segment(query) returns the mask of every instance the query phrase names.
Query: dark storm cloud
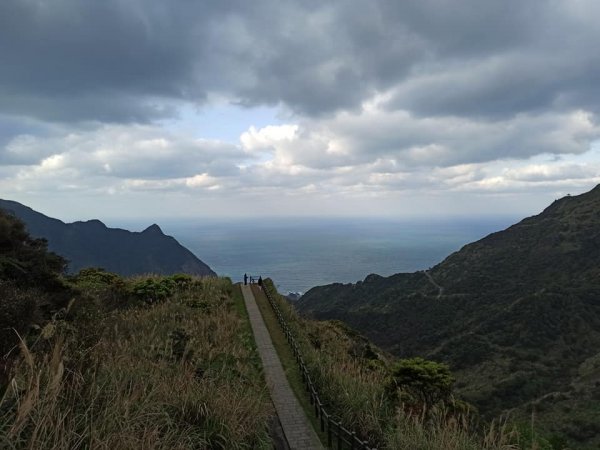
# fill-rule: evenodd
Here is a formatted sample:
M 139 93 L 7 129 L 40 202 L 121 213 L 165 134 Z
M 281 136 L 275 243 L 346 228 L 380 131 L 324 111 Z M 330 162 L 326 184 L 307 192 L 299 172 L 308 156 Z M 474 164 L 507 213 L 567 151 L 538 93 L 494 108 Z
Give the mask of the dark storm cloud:
M 105 0 L 97 3 L 74 0 L 39 1 L 27 0 L 5 0 L 0 3 L 0 108 L 3 113 L 26 115 L 57 121 L 97 120 L 105 122 L 141 122 L 174 114 L 177 101 L 203 102 L 207 94 L 216 93 L 242 104 L 285 104 L 297 113 L 314 116 L 343 109 L 356 109 L 376 91 L 396 90 L 387 107 L 408 110 L 421 115 L 503 116 L 542 109 L 597 108 L 600 95 L 596 81 L 600 73 L 600 62 L 593 45 L 600 37 L 595 21 L 600 9 L 594 2 L 520 1 L 488 2 L 465 0 L 458 2 L 424 1 L 382 1 L 297 2 L 274 0 L 212 2 Z
M 204 92 L 193 77 L 194 59 L 191 54 L 199 47 L 191 48 L 195 41 L 203 42 L 201 28 L 180 29 L 186 20 L 185 13 L 173 3 L 171 8 L 161 7 L 160 3 L 115 1 L 87 2 L 72 0 L 42 1 L 9 0 L 0 2 L 0 106 L 6 112 L 34 115 L 44 119 L 62 121 L 89 119 L 105 121 L 139 121 L 164 115 L 165 106 L 157 106 L 161 99 L 198 99 Z
M 470 66 L 492 56 L 515 52 L 526 54 L 528 50 L 520 47 L 528 46 L 538 38 L 535 21 L 542 21 L 542 26 L 557 18 L 540 2 L 485 2 L 467 0 L 460 2 L 418 1 L 405 2 L 389 1 L 368 2 L 362 1 L 329 3 L 312 11 L 296 11 L 296 18 L 271 23 L 261 34 L 259 48 L 264 50 L 260 60 L 251 58 L 249 66 L 255 68 L 253 75 L 263 82 L 250 84 L 240 92 L 246 100 L 253 103 L 282 101 L 301 113 L 311 115 L 356 107 L 375 92 L 406 86 L 439 73 L 443 74 L 458 67 L 470 73 Z M 435 111 L 436 99 L 444 106 L 443 90 L 454 90 L 453 84 L 441 82 L 436 92 L 425 90 L 408 99 L 397 96 L 395 103 L 396 107 L 420 112 L 422 96 L 431 104 L 426 113 L 461 113 L 465 108 L 458 103 L 454 112 L 451 105 L 443 111 Z M 497 86 L 495 95 L 504 102 L 512 87 L 504 82 Z M 516 111 L 521 104 L 515 103 L 512 107 Z

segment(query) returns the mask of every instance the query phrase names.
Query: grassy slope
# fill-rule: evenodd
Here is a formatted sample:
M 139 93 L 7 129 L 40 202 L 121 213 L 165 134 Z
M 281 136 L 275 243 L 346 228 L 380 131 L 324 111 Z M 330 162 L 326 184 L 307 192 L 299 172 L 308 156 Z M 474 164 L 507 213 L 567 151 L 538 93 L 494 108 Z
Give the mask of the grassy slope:
M 66 320 L 56 320 L 46 325 L 37 338 L 33 336 L 22 347 L 23 357 L 16 366 L 12 385 L 0 402 L 0 447 L 17 448 L 102 448 L 111 449 L 244 448 L 271 448 L 266 425 L 273 413 L 249 326 L 242 316 L 243 308 L 228 279 L 196 279 L 190 283 L 176 288 L 166 299 L 149 306 L 143 302 L 134 302 L 128 306 L 106 311 L 103 305 L 117 300 L 141 280 L 125 280 L 125 286 L 115 290 L 113 286 L 87 286 L 76 300 Z
M 295 334 L 309 369 L 329 410 L 346 424 L 357 431 L 362 438 L 367 438 L 380 449 L 433 450 L 486 450 L 550 449 L 540 441 L 532 445 L 529 438 L 518 433 L 504 423 L 486 428 L 483 434 L 478 433 L 466 416 L 447 415 L 448 411 L 441 407 L 432 412 L 425 422 L 422 416 L 408 415 L 400 405 L 388 397 L 385 387 L 392 360 L 363 337 L 339 322 L 315 321 L 300 318 L 291 306 L 283 297 L 276 295 L 279 306 Z M 282 348 L 280 357 L 292 366 L 288 371 L 291 383 L 298 385 L 298 371 L 283 336 L 264 296 L 258 295 L 266 320 L 270 323 L 274 339 Z M 269 279 L 265 284 L 273 289 Z

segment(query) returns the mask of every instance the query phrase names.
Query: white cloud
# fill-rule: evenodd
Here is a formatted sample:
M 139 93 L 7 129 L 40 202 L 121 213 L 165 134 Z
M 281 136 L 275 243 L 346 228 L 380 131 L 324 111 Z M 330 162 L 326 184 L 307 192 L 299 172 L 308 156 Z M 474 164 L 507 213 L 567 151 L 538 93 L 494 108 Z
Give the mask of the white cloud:
M 327 120 L 304 120 L 299 123 L 249 129 L 240 136 L 240 145 L 176 135 L 161 127 L 116 125 L 68 133 L 47 139 L 17 137 L 9 147 L 25 143 L 29 153 L 39 157 L 34 164 L 13 166 L 16 170 L 0 182 L 3 192 L 49 194 L 76 191 L 82 193 L 129 196 L 163 193 L 179 196 L 201 195 L 221 199 L 224 206 L 238 198 L 262 198 L 266 201 L 281 196 L 305 199 L 334 198 L 350 202 L 378 198 L 387 203 L 402 194 L 427 192 L 451 196 L 453 192 L 492 194 L 544 189 L 549 192 L 580 189 L 600 181 L 600 160 L 597 149 L 590 149 L 589 141 L 598 135 L 598 130 L 588 114 L 578 110 L 561 115 L 520 116 L 495 126 L 486 121 L 474 122 L 454 117 L 419 118 L 402 111 L 387 113 L 370 104 L 359 113 L 341 113 Z M 497 152 L 503 148 L 507 150 L 505 157 Z
M 449 116 L 431 118 L 414 116 L 406 111 L 389 112 L 370 103 L 359 113 L 341 113 L 329 119 L 301 121 L 299 125 L 273 128 L 253 129 L 242 136 L 242 144 L 252 150 L 269 149 L 275 167 L 302 166 L 314 169 L 331 169 L 337 167 L 353 167 L 379 161 L 379 165 L 386 164 L 394 170 L 424 167 L 450 167 L 463 164 L 489 162 L 505 159 L 525 159 L 541 154 L 581 154 L 589 151 L 592 142 L 600 138 L 600 129 L 589 112 L 577 110 L 560 113 L 523 114 L 501 121 L 475 120 Z M 281 130 L 289 130 L 283 139 Z
M 254 152 L 273 151 L 276 145 L 280 146 L 295 139 L 298 129 L 298 125 L 280 125 L 276 126 L 268 126 L 258 129 L 252 126 L 245 132 L 241 135 L 240 140 L 245 150 L 249 152 Z

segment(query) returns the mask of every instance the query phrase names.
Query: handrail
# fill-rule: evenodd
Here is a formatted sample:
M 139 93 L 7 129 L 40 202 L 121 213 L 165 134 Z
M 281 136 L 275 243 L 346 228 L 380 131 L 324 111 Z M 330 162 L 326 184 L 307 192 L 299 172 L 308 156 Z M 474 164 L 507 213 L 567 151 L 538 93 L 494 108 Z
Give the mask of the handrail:
M 314 406 L 314 411 L 315 417 L 319 420 L 321 432 L 327 433 L 327 443 L 328 447 L 333 449 L 333 437 L 337 438 L 337 450 L 344 450 L 344 445 L 351 450 L 377 450 L 376 448 L 368 446 L 368 441 L 363 441 L 357 437 L 356 433 L 348 429 L 342 425 L 341 421 L 335 421 L 330 413 L 325 409 L 317 390 L 313 383 L 297 343 L 281 311 L 263 282 L 263 290 L 275 314 L 295 357 L 301 373 L 303 381 L 310 398 L 310 404 Z

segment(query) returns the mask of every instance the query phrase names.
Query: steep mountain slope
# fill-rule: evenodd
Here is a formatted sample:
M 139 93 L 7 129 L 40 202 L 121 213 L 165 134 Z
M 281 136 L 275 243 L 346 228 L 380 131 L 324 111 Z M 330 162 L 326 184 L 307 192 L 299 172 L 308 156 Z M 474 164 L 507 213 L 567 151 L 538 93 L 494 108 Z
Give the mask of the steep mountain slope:
M 156 223 L 141 232 L 131 232 L 126 230 L 106 227 L 100 220 L 93 220 L 66 224 L 59 220 L 48 217 L 32 209 L 14 201 L 0 200 L 0 208 L 10 211 L 25 222 L 28 230 L 32 236 L 46 238 L 50 250 L 65 257 L 69 262 L 69 271 L 76 272 L 85 267 L 99 267 L 123 275 L 129 275 L 150 273 L 163 274 L 186 273 L 196 275 L 216 275 L 208 266 L 170 236 L 166 236 Z
M 420 355 L 449 363 L 458 376 L 461 392 L 484 413 L 493 414 L 516 408 L 515 414 L 527 414 L 535 405 L 539 422 L 547 428 L 564 435 L 578 445 L 600 442 L 600 352 L 600 186 L 585 194 L 557 200 L 540 214 L 464 247 L 426 273 L 398 274 L 385 278 L 373 274 L 357 284 L 337 284 L 314 288 L 305 294 L 296 305 L 301 312 L 323 319 L 342 319 L 370 337 L 377 343 L 398 356 Z

